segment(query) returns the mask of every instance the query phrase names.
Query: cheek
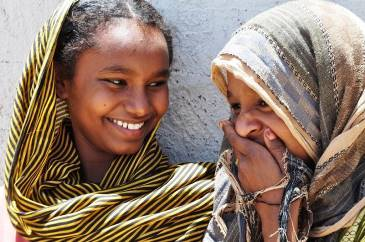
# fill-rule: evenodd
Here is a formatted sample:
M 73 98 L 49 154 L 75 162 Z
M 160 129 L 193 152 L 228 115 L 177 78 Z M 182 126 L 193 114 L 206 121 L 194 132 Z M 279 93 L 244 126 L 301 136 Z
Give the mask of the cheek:
M 279 138 L 284 144 L 291 153 L 296 156 L 304 160 L 308 160 L 310 158 L 309 157 L 306 152 L 292 134 L 289 129 L 285 124 L 276 114 L 272 113 L 271 113 L 264 119 L 265 125 L 266 126 L 272 130 Z
M 101 115 L 105 114 L 106 110 L 110 109 L 115 105 L 116 101 L 115 95 L 111 93 L 101 89 L 86 89 L 86 88 L 79 92 L 74 93 L 73 97 L 71 101 L 71 105 L 74 113 L 83 113 L 87 112 L 87 116 L 94 116 Z
M 104 114 L 110 110 L 111 110 L 117 105 L 119 100 L 116 95 L 111 94 L 107 92 L 99 92 L 91 97 L 88 101 L 91 109 L 95 110 L 95 112 L 100 114 Z
M 286 143 L 286 142 L 290 143 L 289 142 L 292 138 L 292 136 L 289 130 L 285 124 L 275 113 L 271 112 L 272 113 L 267 114 L 265 119 L 264 120 L 265 126 L 266 126 L 272 130 L 278 137 Z
M 166 88 L 157 93 L 154 93 L 151 97 L 152 104 L 157 115 L 159 119 L 167 112 L 169 104 L 169 95 L 168 88 Z
M 270 128 L 284 143 L 287 147 L 294 142 L 296 142 L 290 131 L 285 124 L 275 113 L 271 112 L 271 113 L 266 115 L 266 117 L 264 121 L 266 127 Z

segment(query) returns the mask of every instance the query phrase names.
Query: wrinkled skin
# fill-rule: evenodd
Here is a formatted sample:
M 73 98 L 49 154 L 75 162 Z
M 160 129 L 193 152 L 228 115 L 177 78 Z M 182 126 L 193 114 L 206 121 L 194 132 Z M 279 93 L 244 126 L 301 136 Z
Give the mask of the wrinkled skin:
M 284 170 L 283 157 L 286 149 L 296 156 L 304 160 L 308 160 L 309 156 L 293 136 L 285 124 L 261 98 L 241 80 L 237 78 L 232 74 L 228 72 L 227 79 L 228 88 L 227 98 L 232 110 L 233 116 L 232 121 L 224 120 L 219 123 L 238 160 L 238 174 L 239 182 L 246 192 L 256 192 L 276 185 L 285 175 Z M 279 205 L 283 195 L 283 189 L 278 189 L 264 193 L 259 198 L 255 206 L 262 221 L 262 229 L 265 241 L 276 241 L 278 235 L 270 236 L 277 231 L 278 224 Z M 291 206 L 291 215 L 293 227 L 289 229 L 289 236 L 294 240 L 294 231 L 296 230 L 300 204 L 300 201 L 296 201 Z M 246 65 L 245 70 L 247 75 L 251 78 L 258 78 Z M 278 204 L 276 205 L 267 205 L 269 204 Z

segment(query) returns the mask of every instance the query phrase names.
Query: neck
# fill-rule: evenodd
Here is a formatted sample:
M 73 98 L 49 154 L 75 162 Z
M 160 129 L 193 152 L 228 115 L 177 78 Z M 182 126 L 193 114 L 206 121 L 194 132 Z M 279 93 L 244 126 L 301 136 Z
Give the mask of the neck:
M 83 158 L 80 151 L 81 167 L 81 175 L 84 181 L 94 183 L 100 183 L 108 170 L 113 159 L 113 158 L 106 161 L 106 160 L 95 159 L 95 157 L 92 159 Z
M 81 162 L 81 176 L 84 181 L 89 182 L 96 183 L 100 183 L 108 170 L 112 162 L 115 158 L 115 154 L 105 152 L 98 149 L 93 145 L 88 142 L 86 138 L 79 134 L 77 135 L 74 133 L 73 137 L 79 154 L 79 158 Z

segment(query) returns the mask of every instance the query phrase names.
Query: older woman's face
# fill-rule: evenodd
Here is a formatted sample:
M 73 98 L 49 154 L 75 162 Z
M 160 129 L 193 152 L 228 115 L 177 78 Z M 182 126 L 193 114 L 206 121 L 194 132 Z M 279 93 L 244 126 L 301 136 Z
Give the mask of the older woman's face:
M 265 146 L 264 137 L 264 131 L 269 128 L 275 135 L 281 139 L 290 152 L 299 158 L 306 160 L 310 159 L 305 151 L 293 136 L 285 124 L 261 98 L 241 80 L 237 78 L 229 72 L 227 76 L 228 86 L 227 96 L 233 115 L 233 121 L 237 134 L 242 137 L 247 138 L 261 144 L 261 145 Z M 258 78 L 254 73 L 247 68 L 247 74 L 254 78 Z

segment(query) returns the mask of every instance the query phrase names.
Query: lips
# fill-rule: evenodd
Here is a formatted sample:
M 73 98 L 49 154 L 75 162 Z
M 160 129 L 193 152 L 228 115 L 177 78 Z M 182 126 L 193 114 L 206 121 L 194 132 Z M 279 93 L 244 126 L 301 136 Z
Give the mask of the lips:
M 132 123 L 126 121 L 110 118 L 108 118 L 111 122 L 122 128 L 130 130 L 140 130 L 143 126 L 145 122 L 133 123 Z

